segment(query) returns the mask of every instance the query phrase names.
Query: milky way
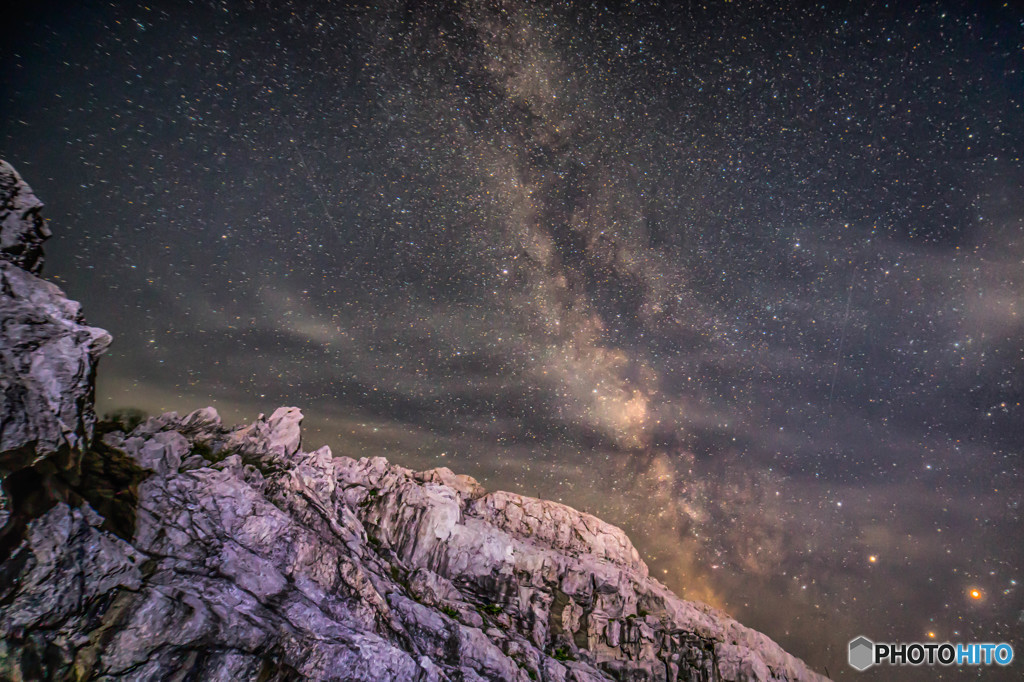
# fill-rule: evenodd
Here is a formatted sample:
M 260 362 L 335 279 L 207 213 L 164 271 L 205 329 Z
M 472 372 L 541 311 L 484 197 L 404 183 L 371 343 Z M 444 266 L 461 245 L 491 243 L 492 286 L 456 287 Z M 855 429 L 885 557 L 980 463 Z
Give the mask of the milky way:
M 147 7 L 37 3 L 6 22 L 0 73 L 0 149 L 42 197 L 54 234 L 46 272 L 118 340 L 101 368 L 100 406 L 186 411 L 211 403 L 239 421 L 284 403 L 302 406 L 308 437 L 354 457 L 381 454 L 410 467 L 447 465 L 488 485 L 564 501 L 626 528 L 658 576 L 682 595 L 714 602 L 835 677 L 846 677 L 845 644 L 860 633 L 876 640 L 1020 641 L 1024 620 L 1021 456 L 1024 448 L 1024 15 L 1010 4 L 943 3 L 924 8 L 865 5 L 843 11 L 810 4 L 689 3 L 602 5 L 507 2 L 328 4 L 177 3 L 157 1 Z M 921 680 L 957 673 L 928 669 Z

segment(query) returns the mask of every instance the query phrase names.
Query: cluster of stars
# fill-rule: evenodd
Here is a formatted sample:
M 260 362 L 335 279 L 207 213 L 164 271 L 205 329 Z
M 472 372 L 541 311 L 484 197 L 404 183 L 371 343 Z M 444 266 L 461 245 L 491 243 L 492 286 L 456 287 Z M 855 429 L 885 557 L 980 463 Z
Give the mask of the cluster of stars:
M 841 9 L 821 5 L 500 3 L 247 6 L 209 0 L 182 11 L 166 2 L 91 7 L 73 23 L 42 8 L 19 10 L 0 97 L 2 147 L 45 202 L 56 233 L 46 270 L 117 340 L 101 371 L 100 398 L 108 405 L 187 410 L 212 402 L 241 419 L 283 403 L 299 404 L 338 453 L 388 456 L 411 466 L 446 465 L 492 484 L 564 501 L 625 526 L 663 580 L 686 595 L 723 604 L 820 668 L 853 635 L 883 621 L 909 638 L 959 636 L 1000 640 L 1019 612 L 1020 533 L 1024 259 L 1024 28 L 1010 4 L 989 8 L 895 5 Z

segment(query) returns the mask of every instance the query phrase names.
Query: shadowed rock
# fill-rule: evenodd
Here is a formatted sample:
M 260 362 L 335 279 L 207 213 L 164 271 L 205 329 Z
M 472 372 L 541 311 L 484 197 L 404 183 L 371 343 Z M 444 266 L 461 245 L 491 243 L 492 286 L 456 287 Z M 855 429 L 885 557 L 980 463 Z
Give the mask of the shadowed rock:
M 13 544 L 21 539 L 27 519 L 65 496 L 56 478 L 76 478 L 81 454 L 91 440 L 95 417 L 93 409 L 94 378 L 97 359 L 111 341 L 106 331 L 85 325 L 78 303 L 67 299 L 58 287 L 37 277 L 42 265 L 41 243 L 50 235 L 39 213 L 42 204 L 10 165 L 0 160 L 0 479 L 4 483 L 0 517 L 0 558 L 6 556 Z
M 98 517 L 86 504 L 75 510 L 62 503 L 35 521 L 15 557 L 23 577 L 6 595 L 0 622 L 0 675 L 16 677 L 28 664 L 43 665 L 46 678 L 66 678 L 73 669 L 92 675 L 152 679 L 180 676 L 217 680 L 293 679 L 400 680 L 822 680 L 769 639 L 709 607 L 680 599 L 652 577 L 622 530 L 560 504 L 502 492 L 487 493 L 473 479 L 441 469 L 417 473 L 378 459 L 335 457 L 327 447 L 306 453 L 299 446 L 300 411 L 284 407 L 248 426 L 229 431 L 211 408 L 181 418 L 172 413 L 148 420 L 130 433 L 106 433 L 102 443 L 153 472 L 139 484 L 136 527 L 130 543 L 97 529 Z
M 4 474 L 29 466 L 54 453 L 81 450 L 90 438 L 95 418 L 92 402 L 96 361 L 111 341 L 105 330 L 85 326 L 78 303 L 67 299 L 58 287 L 37 277 L 42 264 L 41 243 L 49 234 L 38 213 L 41 204 L 9 164 L 0 161 L 0 187 L 3 258 L 0 262 L 0 414 L 0 472 Z

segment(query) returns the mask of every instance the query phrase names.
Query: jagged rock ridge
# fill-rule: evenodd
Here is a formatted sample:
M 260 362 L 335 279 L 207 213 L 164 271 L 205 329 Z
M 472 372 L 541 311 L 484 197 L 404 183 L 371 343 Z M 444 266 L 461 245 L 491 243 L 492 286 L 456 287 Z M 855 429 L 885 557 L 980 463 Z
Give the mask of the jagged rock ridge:
M 56 444 L 51 460 L 39 445 L 3 450 L 14 471 L 48 469 L 63 485 L 50 485 L 47 510 L 35 509 L 0 565 L 0 677 L 7 679 L 398 680 L 817 680 L 821 678 L 765 636 L 704 605 L 680 600 L 654 578 L 622 530 L 558 503 L 485 490 L 473 479 L 443 468 L 417 473 L 379 459 L 335 457 L 326 446 L 308 453 L 301 448 L 300 410 L 285 407 L 242 428 L 226 428 L 212 407 L 181 417 L 171 413 L 119 431 L 106 424 L 95 445 L 85 449 L 86 430 L 72 446 Z M 81 332 L 78 347 L 93 360 L 103 337 Z M 30 419 L 16 410 L 38 409 L 38 405 L 4 400 L 4 418 Z M 91 371 L 84 399 L 75 399 L 82 410 L 91 410 Z M 27 497 L 28 490 L 11 491 L 9 475 L 3 483 L 13 501 Z M 22 270 L 50 296 L 60 291 Z M 56 456 L 62 448 L 82 457 Z

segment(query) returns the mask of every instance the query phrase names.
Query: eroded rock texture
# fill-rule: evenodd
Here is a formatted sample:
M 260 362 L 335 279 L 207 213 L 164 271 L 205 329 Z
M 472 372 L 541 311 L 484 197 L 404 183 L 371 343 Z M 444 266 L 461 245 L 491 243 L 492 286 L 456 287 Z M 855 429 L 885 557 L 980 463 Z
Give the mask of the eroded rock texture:
M 105 330 L 85 326 L 78 302 L 67 299 L 58 287 L 35 276 L 43 262 L 39 246 L 49 233 L 38 214 L 41 204 L 9 164 L 0 161 L 0 343 L 0 454 L 0 474 L 6 475 L 59 451 L 79 449 L 90 436 L 93 423 L 92 398 L 96 360 L 111 341 Z
M 309 453 L 300 449 L 299 410 L 286 407 L 239 430 L 225 429 L 211 408 L 180 418 L 172 414 L 148 420 L 130 433 L 106 433 L 102 444 L 151 472 L 138 486 L 136 526 L 129 542 L 101 529 L 101 518 L 85 503 L 74 509 L 62 503 L 31 523 L 26 539 L 4 568 L 20 577 L 7 583 L 1 620 L 0 675 L 12 678 L 120 677 L 151 680 L 177 678 L 228 680 L 286 679 L 407 680 L 814 680 L 820 678 L 768 639 L 709 607 L 681 600 L 648 575 L 646 566 L 622 530 L 562 505 L 503 492 L 486 493 L 473 479 L 440 469 L 417 473 L 378 459 L 335 457 L 326 446 Z
M 7 261 L 34 274 L 38 274 L 41 270 L 43 262 L 42 243 L 51 235 L 40 213 L 43 205 L 13 167 L 5 161 L 0 160 L 0 260 Z
M 418 473 L 375 459 L 336 458 L 326 446 L 308 453 L 301 448 L 301 411 L 285 407 L 242 428 L 226 428 L 211 407 L 180 418 L 172 413 L 120 431 L 107 427 L 92 444 L 94 366 L 109 338 L 104 331 L 84 326 L 77 305 L 31 272 L 39 263 L 30 241 L 39 231 L 15 223 L 36 215 L 22 209 L 31 193 L 9 166 L 0 165 L 5 211 L 0 280 L 0 366 L 4 398 L 0 421 L 0 460 L 10 509 L 0 533 L 0 680 L 400 680 L 404 681 L 823 680 L 763 635 L 706 606 L 681 600 L 653 578 L 624 532 L 596 518 L 555 503 L 502 492 L 488 493 L 474 480 L 442 468 Z M 24 236 L 23 248 L 7 244 L 9 231 Z
M 85 325 L 78 303 L 67 299 L 58 287 L 37 277 L 42 265 L 41 243 L 50 235 L 39 213 L 42 204 L 10 165 L 0 160 L 0 480 L 4 482 L 0 510 L 0 557 L 5 553 L 3 546 L 22 533 L 25 510 L 45 505 L 60 494 L 50 480 L 57 476 L 76 476 L 81 451 L 91 437 L 94 423 L 93 398 L 96 362 L 111 340 L 106 331 Z M 7 522 L 12 515 L 18 527 L 12 531 Z

